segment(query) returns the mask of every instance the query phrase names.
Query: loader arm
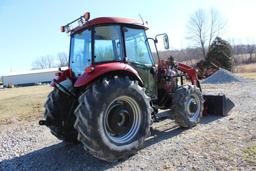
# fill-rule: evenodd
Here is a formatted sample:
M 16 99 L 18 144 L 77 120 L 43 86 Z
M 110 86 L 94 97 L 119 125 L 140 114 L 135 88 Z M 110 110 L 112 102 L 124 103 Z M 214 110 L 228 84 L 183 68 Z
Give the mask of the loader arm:
M 178 70 L 183 72 L 187 74 L 189 77 L 191 81 L 192 85 L 195 85 L 201 89 L 200 84 L 198 80 L 198 78 L 196 70 L 192 67 L 182 63 L 178 63 L 177 66 L 177 68 Z

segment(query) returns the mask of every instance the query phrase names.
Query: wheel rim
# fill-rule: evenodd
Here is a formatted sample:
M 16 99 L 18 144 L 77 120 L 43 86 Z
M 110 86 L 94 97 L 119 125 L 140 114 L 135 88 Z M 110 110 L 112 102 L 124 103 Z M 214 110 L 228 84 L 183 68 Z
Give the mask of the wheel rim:
M 190 96 L 187 101 L 186 108 L 186 110 L 188 114 L 190 120 L 196 120 L 200 114 L 200 100 L 198 96 L 193 94 L 191 95 Z
M 105 116 L 103 122 L 104 127 L 103 127 L 106 134 L 109 139 L 118 144 L 122 144 L 127 143 L 134 138 L 137 134 L 141 121 L 140 108 L 136 101 L 130 97 L 126 96 L 120 96 L 112 101 L 108 107 L 104 116 Z

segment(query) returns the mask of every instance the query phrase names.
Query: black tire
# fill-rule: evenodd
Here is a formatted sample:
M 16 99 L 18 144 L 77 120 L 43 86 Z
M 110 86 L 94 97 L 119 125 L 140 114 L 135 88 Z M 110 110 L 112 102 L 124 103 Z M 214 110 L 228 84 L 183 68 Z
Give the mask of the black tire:
M 176 91 L 173 98 L 173 108 L 172 106 L 173 111 L 172 113 L 176 123 L 180 126 L 186 128 L 190 128 L 198 124 L 200 121 L 202 117 L 204 100 L 201 92 L 199 88 L 193 85 L 183 85 L 185 86 L 180 86 Z
M 73 126 L 75 122 L 76 117 L 75 119 L 74 111 L 78 103 L 76 99 L 73 97 L 67 95 L 60 91 L 56 89 L 54 89 L 48 96 L 48 98 L 45 104 L 45 111 L 44 115 L 45 119 L 51 125 L 47 126 L 50 128 L 52 134 L 56 136 L 59 139 L 68 142 L 78 143 L 77 136 L 77 132 L 75 128 Z
M 145 89 L 141 88 L 136 81 L 132 81 L 127 77 L 117 77 L 105 78 L 94 83 L 79 97 L 79 105 L 75 111 L 76 119 L 75 125 L 74 125 L 78 132 L 78 140 L 82 142 L 85 149 L 95 157 L 106 161 L 111 162 L 126 158 L 132 155 L 142 147 L 146 138 L 150 133 L 151 113 L 154 111 L 150 105 L 150 98 L 145 93 Z

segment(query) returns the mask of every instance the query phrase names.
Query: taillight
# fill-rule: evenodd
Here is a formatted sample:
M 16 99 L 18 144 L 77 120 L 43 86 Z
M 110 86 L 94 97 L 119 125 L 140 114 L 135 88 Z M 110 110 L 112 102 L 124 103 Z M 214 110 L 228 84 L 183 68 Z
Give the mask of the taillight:
M 66 31 L 65 26 L 61 26 L 60 29 L 61 32 L 65 32 Z
M 90 73 L 94 71 L 95 68 L 91 66 L 89 68 L 88 66 L 85 70 L 86 73 Z
M 90 12 L 85 12 L 85 14 L 83 16 L 86 21 L 88 21 L 90 18 Z
M 61 72 L 57 72 L 56 74 L 55 72 L 55 76 L 61 77 L 59 76 L 61 76 Z

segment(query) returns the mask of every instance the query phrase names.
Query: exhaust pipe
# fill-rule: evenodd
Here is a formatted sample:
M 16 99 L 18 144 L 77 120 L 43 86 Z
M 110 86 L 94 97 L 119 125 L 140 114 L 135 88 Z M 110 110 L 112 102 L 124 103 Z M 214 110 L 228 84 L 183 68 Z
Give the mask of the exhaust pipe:
M 45 125 L 46 126 L 50 126 L 50 123 L 45 120 L 39 120 L 39 125 L 41 126 Z
M 48 120 L 39 120 L 39 125 L 42 126 L 55 126 L 59 127 L 62 126 L 61 123 L 57 122 L 55 122 Z

